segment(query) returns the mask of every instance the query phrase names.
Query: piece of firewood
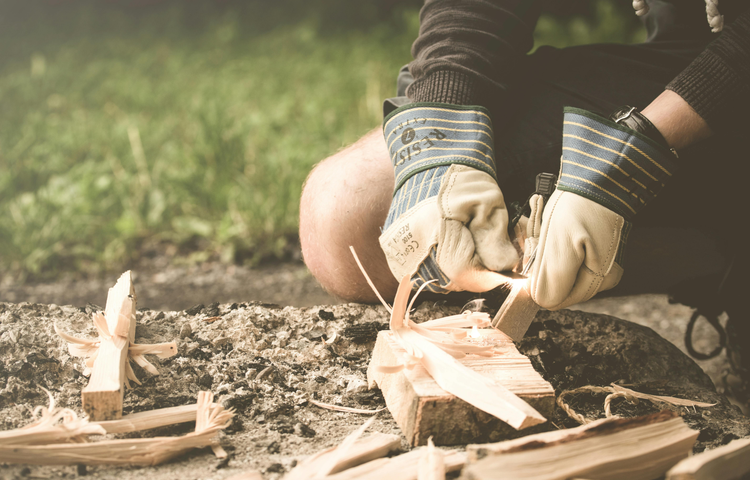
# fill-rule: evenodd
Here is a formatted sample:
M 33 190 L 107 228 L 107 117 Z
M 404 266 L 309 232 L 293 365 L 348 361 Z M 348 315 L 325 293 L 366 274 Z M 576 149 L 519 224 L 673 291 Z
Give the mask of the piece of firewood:
M 105 314 L 97 311 L 91 316 L 99 335 L 96 339 L 80 338 L 67 334 L 54 325 L 54 329 L 68 344 L 69 353 L 74 356 L 85 358 L 84 375 L 91 375 L 90 382 L 82 391 L 82 401 L 84 409 L 91 419 L 104 421 L 121 418 L 124 387 L 130 387 L 129 379 L 140 384 L 129 362 L 131 360 L 153 375 L 159 375 L 158 370 L 143 356 L 147 354 L 156 355 L 160 358 L 169 358 L 177 353 L 176 341 L 158 344 L 135 344 L 136 298 L 130 271 L 126 271 L 118 280 L 115 286 L 109 289 Z
M 444 389 L 483 411 L 491 414 L 507 423 L 514 428 L 521 429 L 545 422 L 546 418 L 517 396 L 492 379 L 470 369 L 429 341 L 409 328 L 399 328 L 395 333 L 403 340 L 412 346 L 417 348 L 422 355 L 420 362 L 438 384 Z
M 335 464 L 329 474 L 334 474 L 385 456 L 390 452 L 400 448 L 401 438 L 397 435 L 376 432 L 368 436 L 356 439 L 345 454 L 335 459 Z M 300 480 L 314 478 L 318 475 L 320 468 L 325 466 L 337 453 L 338 445 L 324 450 L 298 463 L 296 467 L 283 479 L 288 480 Z M 328 478 L 323 474 L 320 478 Z
M 84 411 L 88 414 L 91 420 L 110 420 L 122 417 L 122 405 L 128 365 L 128 350 L 130 343 L 134 342 L 135 328 L 136 298 L 130 270 L 121 275 L 114 287 L 109 289 L 105 310 L 105 317 L 109 338 L 101 337 L 98 354 L 93 364 L 90 382 L 82 391 L 82 402 Z
M 220 405 L 213 403 L 213 395 L 209 392 L 199 392 L 196 413 L 196 428 L 194 432 L 180 437 L 161 437 L 108 440 L 92 443 L 72 443 L 34 445 L 0 444 L 0 462 L 15 464 L 56 465 L 139 465 L 150 466 L 165 462 L 191 449 L 207 446 L 218 447 L 217 435 L 220 430 L 228 427 L 234 414 L 232 409 L 226 410 Z M 105 434 L 103 428 L 95 424 L 88 424 L 98 430 L 88 434 Z M 86 419 L 73 419 L 76 421 L 86 423 Z M 68 424 L 63 422 L 62 429 Z
M 153 410 L 126 415 L 117 420 L 97 421 L 90 422 L 90 424 L 102 427 L 108 434 L 132 432 L 156 428 L 164 426 L 196 421 L 197 404 L 187 405 Z M 215 403 L 212 407 L 216 407 Z
M 418 480 L 418 465 L 425 447 L 421 447 L 407 453 L 393 457 L 374 460 L 353 468 L 348 469 L 336 474 L 324 478 L 328 480 Z M 442 450 L 445 469 L 447 473 L 459 470 L 464 466 L 466 458 L 465 453 L 454 450 Z
M 475 480 L 501 479 L 506 480 L 563 480 L 574 478 L 620 480 L 650 480 L 660 477 L 671 467 L 689 455 L 700 432 L 690 429 L 681 418 L 668 410 L 648 416 L 624 419 L 615 417 L 601 420 L 576 428 L 533 435 L 514 440 L 488 445 L 468 445 L 469 460 L 462 472 L 462 479 Z
M 454 418 L 456 413 L 450 410 L 460 405 L 451 405 L 447 411 L 441 412 L 441 417 L 428 421 L 426 426 L 441 430 L 426 432 L 420 427 L 418 435 L 414 436 L 415 430 L 409 428 L 413 416 L 420 423 L 421 412 L 412 409 L 415 396 L 393 367 L 397 365 L 407 366 L 407 370 L 414 370 L 414 365 L 419 365 L 428 373 L 427 377 L 449 395 L 459 398 L 477 410 L 498 418 L 517 430 L 547 421 L 544 416 L 490 376 L 478 373 L 456 359 L 488 358 L 498 354 L 494 344 L 478 343 L 466 338 L 467 331 L 448 333 L 442 323 L 432 323 L 433 329 L 417 324 L 409 319 L 409 294 L 411 287 L 409 276 L 405 276 L 400 283 L 391 311 L 389 341 L 402 349 L 388 356 L 387 347 L 384 355 L 373 354 L 368 373 L 369 384 L 377 383 L 383 391 L 387 405 L 412 444 L 424 444 L 429 436 L 433 435 L 437 444 L 446 445 L 476 441 L 478 432 L 466 439 L 456 440 L 456 430 L 452 428 L 443 430 L 441 426 L 445 417 Z M 389 380 L 382 375 L 396 375 L 397 386 L 388 387 Z M 509 338 L 500 332 L 495 333 L 501 337 L 509 342 Z M 376 350 L 382 336 L 384 332 L 379 333 Z M 479 421 L 492 421 L 486 417 Z M 471 429 L 478 423 L 472 422 Z M 467 319 L 473 314 L 467 312 Z
M 516 342 L 520 341 L 524 336 L 534 318 L 541 307 L 534 302 L 527 289 L 527 280 L 523 279 L 513 280 L 513 285 L 510 293 L 500 308 L 492 322 L 493 326 L 506 334 Z
M 710 450 L 705 451 L 701 453 L 683 460 L 668 471 L 666 476 L 667 480 L 733 480 L 743 478 L 750 472 L 750 438 L 736 439 L 726 445 Z
M 393 338 L 393 332 L 380 331 L 367 372 L 368 382 L 372 389 L 376 384 L 382 392 L 389 410 L 411 445 L 425 445 L 431 435 L 437 445 L 455 445 L 486 441 L 497 441 L 513 433 L 514 429 L 499 419 L 469 404 L 442 388 L 422 365 L 417 365 L 410 369 L 403 369 L 397 373 L 384 373 L 380 367 L 396 365 L 406 352 Z M 554 412 L 555 396 L 553 387 L 535 371 L 528 357 L 521 354 L 507 336 L 493 329 L 477 329 L 482 342 L 487 342 L 495 346 L 493 355 L 489 357 L 471 355 L 456 360 L 476 373 L 502 385 L 538 411 L 542 415 L 549 416 Z

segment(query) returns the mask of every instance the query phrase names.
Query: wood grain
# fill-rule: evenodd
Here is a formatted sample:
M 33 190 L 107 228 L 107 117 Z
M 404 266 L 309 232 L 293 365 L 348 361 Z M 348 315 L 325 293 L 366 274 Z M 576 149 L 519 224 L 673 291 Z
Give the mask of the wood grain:
M 513 286 L 510 293 L 493 320 L 492 325 L 509 336 L 516 342 L 521 340 L 525 334 L 540 308 L 532 299 L 527 289 L 527 280 L 514 280 Z
M 93 364 L 89 383 L 82 391 L 82 399 L 83 409 L 92 421 L 112 420 L 121 418 L 129 346 L 134 339 L 135 325 L 136 299 L 130 271 L 121 274 L 116 284 L 109 289 L 105 311 L 106 324 L 110 335 L 110 338 L 101 338 L 98 354 Z
M 413 445 L 426 445 L 429 437 L 438 445 L 451 445 L 500 440 L 516 431 L 499 419 L 465 402 L 441 388 L 423 366 L 418 365 L 411 369 L 392 374 L 379 372 L 377 366 L 389 366 L 398 364 L 405 352 L 395 341 L 392 332 L 381 331 L 378 336 L 367 375 L 371 389 L 376 385 L 381 389 L 389 409 L 409 443 Z M 542 415 L 549 416 L 554 410 L 554 389 L 533 368 L 528 358 L 518 352 L 511 340 L 503 334 L 491 329 L 479 330 L 485 341 L 493 341 L 497 353 L 491 357 L 469 355 L 458 361 L 477 373 L 495 382 L 521 398 Z

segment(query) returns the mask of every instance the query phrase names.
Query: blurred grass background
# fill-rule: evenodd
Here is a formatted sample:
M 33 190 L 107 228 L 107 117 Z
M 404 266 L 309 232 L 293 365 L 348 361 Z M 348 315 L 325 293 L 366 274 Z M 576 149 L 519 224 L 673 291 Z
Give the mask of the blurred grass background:
M 167 254 L 179 262 L 220 261 L 252 264 L 298 257 L 298 205 L 302 183 L 314 164 L 380 124 L 382 98 L 395 95 L 395 73 L 410 60 L 410 46 L 417 34 L 419 1 L 376 0 L 178 1 L 0 1 L 0 270 L 6 281 L 47 280 L 62 272 L 84 274 L 116 270 L 146 256 Z M 539 21 L 535 43 L 562 46 L 593 42 L 637 42 L 646 38 L 627 0 L 575 0 L 556 7 Z

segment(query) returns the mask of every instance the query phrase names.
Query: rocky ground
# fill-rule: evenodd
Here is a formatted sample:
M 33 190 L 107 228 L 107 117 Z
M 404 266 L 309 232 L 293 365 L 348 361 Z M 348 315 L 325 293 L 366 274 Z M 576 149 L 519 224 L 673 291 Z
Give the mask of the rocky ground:
M 333 305 L 341 303 L 322 289 L 302 263 L 287 263 L 254 268 L 211 263 L 189 266 L 171 266 L 165 257 L 156 258 L 133 266 L 133 279 L 138 288 L 139 308 L 167 311 L 185 310 L 200 304 L 206 305 L 258 301 L 282 306 L 309 307 L 316 305 Z M 649 327 L 687 353 L 684 344 L 684 336 L 688 320 L 692 314 L 692 309 L 682 305 L 669 303 L 666 295 L 636 295 L 598 299 L 574 306 L 570 309 L 610 315 Z M 0 283 L 0 302 L 23 302 L 83 307 L 88 304 L 105 305 L 107 290 L 117 280 L 119 272 L 100 277 L 85 279 L 73 277 L 60 279 L 54 282 L 22 285 Z M 706 352 L 711 351 L 719 340 L 714 330 L 703 322 L 698 322 L 694 334 L 696 350 Z M 718 388 L 722 389 L 722 377 L 727 368 L 726 358 L 722 355 L 714 359 L 696 362 L 708 373 Z
M 152 359 L 162 373 L 157 378 L 134 366 L 143 384 L 126 393 L 125 413 L 193 403 L 199 390 L 211 389 L 225 406 L 237 408 L 238 416 L 220 440 L 232 457 L 228 462 L 216 460 L 209 449 L 201 449 L 156 468 L 92 467 L 83 470 L 70 467 L 0 466 L 0 478 L 71 478 L 85 474 L 94 478 L 223 479 L 247 469 L 258 469 L 268 479 L 281 478 L 300 458 L 337 443 L 366 418 L 361 415 L 333 412 L 311 405 L 310 399 L 371 410 L 385 405 L 378 391 L 365 390 L 365 373 L 376 332 L 385 326 L 387 314 L 382 307 L 338 303 L 321 291 L 301 265 L 277 267 L 266 276 L 249 270 L 208 265 L 175 272 L 135 274 L 139 305 L 137 343 L 154 343 L 178 339 L 180 354 L 166 360 Z M 697 451 L 750 433 L 750 421 L 713 390 L 711 380 L 677 348 L 653 331 L 679 345 L 690 309 L 668 304 L 665 297 L 655 295 L 593 301 L 578 307 L 588 312 L 541 312 L 520 347 L 558 392 L 588 384 L 602 385 L 622 380 L 645 392 L 668 394 L 719 404 L 713 408 L 681 411 L 690 426 L 701 429 Z M 17 428 L 28 422 L 30 407 L 47 403 L 39 385 L 51 390 L 61 405 L 80 410 L 80 390 L 86 383 L 80 359 L 69 356 L 65 343 L 53 333 L 53 323 L 72 335 L 95 336 L 89 302 L 101 305 L 116 276 L 98 281 L 71 280 L 69 284 L 1 288 L 0 323 L 0 418 L 4 429 Z M 603 397 L 577 396 L 572 406 L 590 416 L 601 415 Z M 456 312 L 456 308 L 430 302 L 419 307 L 417 321 Z M 643 401 L 636 407 L 620 401 L 613 410 L 631 416 L 655 410 Z M 381 432 L 400 433 L 389 413 L 383 411 L 372 428 Z M 191 423 L 137 435 L 180 435 L 193 429 Z M 698 330 L 698 350 L 711 350 L 712 336 Z M 721 359 L 701 365 L 718 379 L 724 363 Z M 575 425 L 559 411 L 549 427 Z M 297 305 L 284 307 L 250 300 L 255 299 Z M 630 321 L 624 321 L 590 312 L 604 312 Z M 336 340 L 330 345 L 323 342 L 336 334 Z

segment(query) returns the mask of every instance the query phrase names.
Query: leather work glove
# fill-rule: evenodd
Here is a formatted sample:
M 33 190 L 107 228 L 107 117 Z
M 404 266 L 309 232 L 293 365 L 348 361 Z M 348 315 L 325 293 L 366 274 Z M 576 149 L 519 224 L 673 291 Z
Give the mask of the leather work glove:
M 663 138 L 647 119 L 631 108 L 624 114 L 616 112 L 619 124 L 587 111 L 568 107 L 564 113 L 563 142 L 560 176 L 555 190 L 544 209 L 536 256 L 531 272 L 530 293 L 534 301 L 544 308 L 555 310 L 588 300 L 597 293 L 615 287 L 623 276 L 622 259 L 633 217 L 655 197 L 676 170 L 676 157 L 668 148 Z
M 511 269 L 518 262 L 518 255 L 508 236 L 508 215 L 503 196 L 496 179 L 492 125 L 489 112 L 482 107 L 453 105 L 437 103 L 416 103 L 403 106 L 385 118 L 383 130 L 396 178 L 394 194 L 388 215 L 379 240 L 393 274 L 397 279 L 409 274 L 416 288 L 427 281 L 437 279 L 427 289 L 434 292 L 462 291 L 483 292 L 500 285 L 506 278 L 494 272 Z

